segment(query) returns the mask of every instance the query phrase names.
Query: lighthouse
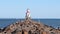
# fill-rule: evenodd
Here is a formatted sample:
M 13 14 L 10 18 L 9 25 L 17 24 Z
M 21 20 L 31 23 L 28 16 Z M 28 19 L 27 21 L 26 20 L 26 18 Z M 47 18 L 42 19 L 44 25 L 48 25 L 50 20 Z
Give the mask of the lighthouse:
M 26 14 L 26 19 L 29 19 L 31 17 L 30 14 L 30 9 L 27 9 Z

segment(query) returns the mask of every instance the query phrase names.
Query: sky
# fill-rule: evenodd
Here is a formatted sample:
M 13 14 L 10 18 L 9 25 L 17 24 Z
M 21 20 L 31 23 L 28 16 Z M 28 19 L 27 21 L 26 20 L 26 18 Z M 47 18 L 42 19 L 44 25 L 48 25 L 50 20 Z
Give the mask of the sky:
M 60 0 L 0 0 L 0 18 L 25 18 L 25 14 L 28 7 L 29 8 L 31 13 L 31 18 L 59 18 L 60 20 Z

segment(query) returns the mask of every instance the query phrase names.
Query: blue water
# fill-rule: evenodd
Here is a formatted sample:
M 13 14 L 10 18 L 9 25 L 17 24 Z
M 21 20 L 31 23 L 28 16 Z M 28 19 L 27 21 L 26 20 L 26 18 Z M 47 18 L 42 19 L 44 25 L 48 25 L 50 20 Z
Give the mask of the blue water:
M 49 26 L 53 26 L 55 28 L 60 27 L 60 19 L 32 19 L 32 20 L 40 22 Z M 3 28 L 11 24 L 17 22 L 15 21 L 23 20 L 25 19 L 0 19 L 0 28 Z

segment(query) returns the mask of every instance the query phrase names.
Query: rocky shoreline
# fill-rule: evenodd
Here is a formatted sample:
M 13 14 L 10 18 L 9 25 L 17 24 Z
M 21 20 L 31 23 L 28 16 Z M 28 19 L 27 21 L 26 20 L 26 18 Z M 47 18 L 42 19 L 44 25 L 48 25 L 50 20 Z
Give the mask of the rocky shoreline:
M 60 34 L 60 30 L 58 29 L 56 29 L 50 26 L 48 26 L 44 24 L 34 21 L 30 19 L 26 19 L 23 21 L 19 21 L 6 27 L 7 28 L 0 29 L 0 34 Z
M 4 28 L 1 28 L 0 30 L 0 34 L 60 34 L 60 29 L 58 29 L 60 28 L 56 29 L 51 26 L 46 25 L 41 23 L 42 22 L 38 22 L 31 20 L 30 16 L 30 12 L 29 11 L 31 10 L 27 9 L 26 16 L 25 20 L 21 21 L 18 21 L 12 24 L 11 24 L 8 26 Z

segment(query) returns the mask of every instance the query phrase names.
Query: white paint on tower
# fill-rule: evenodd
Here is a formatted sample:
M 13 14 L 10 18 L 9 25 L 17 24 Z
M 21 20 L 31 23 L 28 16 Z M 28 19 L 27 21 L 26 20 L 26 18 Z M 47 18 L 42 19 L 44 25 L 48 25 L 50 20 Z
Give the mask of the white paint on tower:
M 30 18 L 30 11 L 31 10 L 27 9 L 26 16 L 28 18 Z

